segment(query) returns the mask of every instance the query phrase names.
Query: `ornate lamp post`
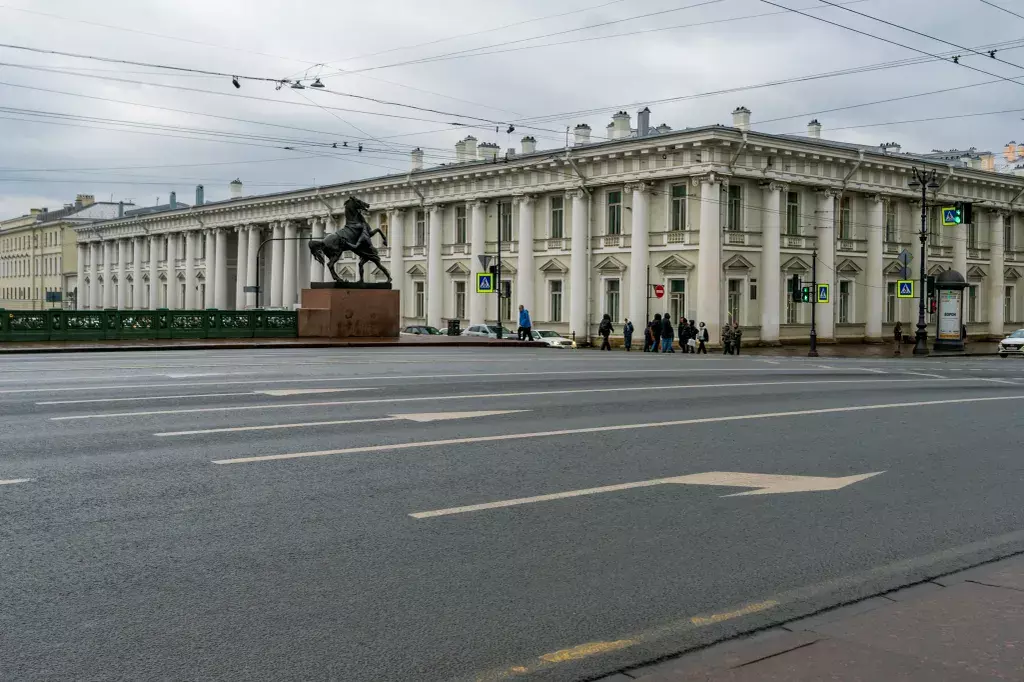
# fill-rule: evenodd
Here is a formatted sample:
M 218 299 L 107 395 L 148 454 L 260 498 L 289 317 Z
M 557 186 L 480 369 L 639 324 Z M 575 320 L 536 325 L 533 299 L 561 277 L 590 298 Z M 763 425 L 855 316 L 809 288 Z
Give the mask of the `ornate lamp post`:
M 926 273 L 927 211 L 927 193 L 930 189 L 933 193 L 941 187 L 936 180 L 936 170 L 926 171 L 913 168 L 913 176 L 908 182 L 908 186 L 913 190 L 921 189 L 921 227 L 919 236 L 921 245 L 920 258 L 920 282 L 918 294 L 919 302 L 919 315 L 915 337 L 914 355 L 925 355 L 929 354 L 927 346 L 927 324 L 925 320 Z

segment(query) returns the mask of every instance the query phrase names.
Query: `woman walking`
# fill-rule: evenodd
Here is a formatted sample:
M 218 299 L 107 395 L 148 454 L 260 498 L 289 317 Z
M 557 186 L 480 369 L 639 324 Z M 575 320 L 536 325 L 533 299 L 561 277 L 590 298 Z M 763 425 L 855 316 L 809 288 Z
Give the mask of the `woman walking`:
M 707 354 L 706 343 L 709 339 L 709 334 L 704 322 L 700 322 L 700 325 L 697 334 L 698 346 L 696 350 L 696 354 Z

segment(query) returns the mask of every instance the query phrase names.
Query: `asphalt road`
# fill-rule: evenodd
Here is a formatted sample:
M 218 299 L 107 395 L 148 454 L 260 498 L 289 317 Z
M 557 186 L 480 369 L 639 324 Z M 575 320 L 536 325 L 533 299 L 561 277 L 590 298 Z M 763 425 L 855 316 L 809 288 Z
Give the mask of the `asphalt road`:
M 582 680 L 1024 548 L 1021 439 L 1024 362 L 995 359 L 869 360 L 698 357 L 529 349 L 341 349 L 8 356 L 0 361 L 0 680 L 269 680 L 422 681 L 519 679 Z M 588 489 L 711 472 L 826 477 L 878 474 L 834 490 L 733 496 L 761 485 L 672 483 L 599 491 Z M 582 490 L 590 493 L 467 510 L 467 506 Z

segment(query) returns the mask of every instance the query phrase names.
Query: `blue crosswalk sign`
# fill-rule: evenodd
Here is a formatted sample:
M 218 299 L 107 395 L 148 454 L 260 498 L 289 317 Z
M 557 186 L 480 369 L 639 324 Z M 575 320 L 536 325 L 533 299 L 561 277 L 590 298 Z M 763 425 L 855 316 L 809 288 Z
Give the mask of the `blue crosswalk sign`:
M 817 286 L 817 303 L 830 303 L 830 284 L 823 284 L 819 283 Z
M 897 283 L 897 298 L 914 298 L 915 281 L 911 280 L 899 280 Z
M 947 225 L 951 225 L 956 224 L 957 216 L 957 212 L 955 208 L 947 208 L 943 210 L 943 223 Z
M 494 284 L 493 275 L 490 273 L 477 273 L 477 293 L 493 293 L 495 289 Z

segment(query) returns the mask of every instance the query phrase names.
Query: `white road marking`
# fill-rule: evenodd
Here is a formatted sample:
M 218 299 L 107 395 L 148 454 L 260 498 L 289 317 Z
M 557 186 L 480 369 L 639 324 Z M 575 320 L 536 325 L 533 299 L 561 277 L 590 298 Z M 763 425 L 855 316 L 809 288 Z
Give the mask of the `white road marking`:
M 773 365 L 780 365 L 781 363 L 777 361 L 761 359 L 757 361 Z
M 206 372 L 204 373 L 170 373 L 159 375 L 169 378 L 175 379 L 192 378 L 222 376 L 228 373 L 216 372 Z
M 483 399 L 529 396 L 641 391 L 651 391 L 652 386 L 645 386 L 549 390 L 545 391 L 533 391 L 412 397 L 393 397 L 374 399 L 293 403 L 270 403 L 250 405 L 176 409 L 78 415 L 51 417 L 50 421 L 63 421 L 176 414 L 185 414 L 318 407 L 329 407 L 345 405 L 448 400 Z M 684 384 L 655 387 L 660 390 L 720 388 L 795 385 L 862 383 L 920 383 L 925 381 L 920 379 L 838 379 L 826 380 L 727 383 L 721 384 Z M 947 381 L 976 381 L 970 378 L 960 379 L 947 379 Z
M 825 365 L 813 365 L 816 367 L 823 369 L 829 370 L 834 369 L 833 367 Z
M 31 481 L 32 479 L 25 478 L 21 479 L 0 480 L 0 485 L 9 485 L 22 483 Z
M 900 373 L 903 374 L 920 376 L 938 379 L 945 379 L 946 377 L 936 374 L 917 372 L 913 372 L 905 371 Z
M 1003 379 L 989 378 L 987 379 L 983 378 L 979 381 L 984 381 L 996 383 L 1006 384 L 1015 386 L 1019 384 L 1015 381 Z
M 359 390 L 370 390 L 367 388 L 302 388 L 298 389 L 276 389 L 251 392 L 253 393 L 279 397 L 308 394 L 320 394 Z
M 56 405 L 146 401 L 203 398 L 265 395 L 279 397 L 307 393 L 336 393 L 374 390 L 374 387 L 341 387 L 334 388 L 299 390 L 294 392 L 286 390 L 278 391 L 271 390 L 267 391 L 251 391 L 227 393 L 180 395 L 110 398 L 51 401 L 40 401 L 34 404 L 39 405 Z
M 872 368 L 858 368 L 866 372 L 868 372 L 880 374 L 887 374 L 887 372 L 880 369 Z
M 168 437 L 203 434 L 271 430 L 319 426 L 406 420 L 424 423 L 449 420 L 484 417 L 523 412 L 530 410 L 495 410 L 489 411 L 434 413 L 395 414 L 385 417 L 360 419 L 311 422 L 219 428 L 185 431 L 154 433 L 158 437 Z
M 1024 399 L 1024 395 L 1014 395 L 896 403 L 876 404 L 767 413 L 761 413 L 658 422 L 568 429 L 540 432 L 504 434 L 499 435 L 357 447 L 341 449 L 215 460 L 214 464 L 234 464 L 336 455 L 477 443 L 595 433 L 725 422 L 776 418 L 818 414 L 824 414 L 980 402 Z
M 729 497 L 750 495 L 771 494 L 837 490 L 885 472 L 878 472 L 842 477 L 825 477 L 729 472 L 707 472 L 702 473 L 590 488 L 543 495 L 490 502 L 408 514 L 413 518 L 421 519 L 556 500 L 623 490 L 670 484 L 717 486 L 728 487 L 750 487 L 756 490 L 724 496 Z

